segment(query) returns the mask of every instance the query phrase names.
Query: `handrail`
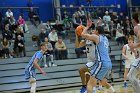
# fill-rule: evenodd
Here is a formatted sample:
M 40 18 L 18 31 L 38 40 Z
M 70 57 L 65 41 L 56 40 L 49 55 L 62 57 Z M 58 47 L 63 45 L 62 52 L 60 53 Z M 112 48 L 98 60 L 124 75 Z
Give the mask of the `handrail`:
M 20 8 L 24 9 L 27 9 L 31 7 L 0 7 L 0 9 L 9 9 L 7 8 L 14 9 L 22 9 Z M 35 8 L 40 8 L 38 7 L 32 7 Z
M 116 8 L 116 6 L 82 6 L 82 8 Z M 67 7 L 53 7 L 56 8 L 79 8 L 79 6 L 75 6 L 71 7 L 69 6 L 65 6 Z

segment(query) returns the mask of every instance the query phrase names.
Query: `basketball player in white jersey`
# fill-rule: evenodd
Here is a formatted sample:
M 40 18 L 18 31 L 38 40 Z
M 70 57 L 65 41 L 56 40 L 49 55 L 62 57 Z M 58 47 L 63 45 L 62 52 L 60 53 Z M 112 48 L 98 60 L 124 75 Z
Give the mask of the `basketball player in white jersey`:
M 137 53 L 136 49 L 134 52 L 132 50 L 131 52 L 130 45 L 135 42 L 134 41 L 133 37 L 129 37 L 128 40 L 128 44 L 124 45 L 122 51 L 122 55 L 125 59 L 125 65 L 124 78 L 124 87 L 127 87 L 127 81 L 126 83 L 127 77 L 127 75 L 129 70 L 132 63 L 135 62 Z
M 89 77 L 85 77 L 89 74 L 90 69 L 92 69 L 94 64 L 95 64 L 95 43 L 92 41 L 88 40 L 84 41 L 86 42 L 86 50 L 87 58 L 87 62 L 86 66 L 84 66 L 79 69 L 79 73 L 81 78 L 82 83 L 82 87 L 80 91 L 80 93 L 84 93 L 86 90 L 86 86 L 89 79 L 87 78 Z M 94 34 L 94 31 L 91 31 L 91 34 Z M 95 91 L 95 88 L 94 89 Z
M 130 70 L 128 74 L 128 78 L 131 83 L 135 93 L 140 93 L 140 81 L 139 83 L 140 79 L 140 57 L 138 58 L 137 59 L 131 66 Z M 135 48 L 136 49 L 140 52 L 140 14 L 139 13 L 135 13 L 136 14 L 133 14 L 132 18 L 133 18 L 132 22 L 133 20 L 134 31 L 136 38 L 135 37 L 135 42 L 133 45 L 132 43 L 130 47 L 133 52 Z

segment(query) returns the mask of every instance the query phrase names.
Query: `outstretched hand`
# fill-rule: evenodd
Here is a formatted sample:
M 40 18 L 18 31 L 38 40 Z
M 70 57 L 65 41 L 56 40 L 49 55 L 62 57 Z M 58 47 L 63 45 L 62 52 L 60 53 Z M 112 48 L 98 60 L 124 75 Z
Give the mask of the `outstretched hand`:
M 43 69 L 41 72 L 45 77 L 47 75 L 45 71 L 44 73 Z
M 92 25 L 92 21 L 93 20 L 89 19 L 87 21 L 87 27 L 91 27 Z

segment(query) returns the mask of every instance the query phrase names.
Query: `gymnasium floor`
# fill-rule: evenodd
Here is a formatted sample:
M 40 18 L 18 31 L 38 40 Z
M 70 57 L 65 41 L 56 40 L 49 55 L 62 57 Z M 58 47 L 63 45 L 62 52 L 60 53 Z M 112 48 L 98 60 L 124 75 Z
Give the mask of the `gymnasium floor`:
M 123 87 L 123 83 L 117 83 L 119 84 L 115 84 L 114 87 L 116 91 L 116 93 L 134 93 L 132 88 L 130 84 L 129 84 L 127 88 L 125 88 Z M 55 90 L 54 92 L 54 90 L 48 91 L 43 91 L 37 93 L 81 93 L 79 92 L 80 88 L 79 86 L 78 88 L 68 89 Z M 104 90 L 97 90 L 97 93 L 113 93 L 108 90 L 104 88 L 102 89 Z M 85 93 L 87 93 L 86 91 Z

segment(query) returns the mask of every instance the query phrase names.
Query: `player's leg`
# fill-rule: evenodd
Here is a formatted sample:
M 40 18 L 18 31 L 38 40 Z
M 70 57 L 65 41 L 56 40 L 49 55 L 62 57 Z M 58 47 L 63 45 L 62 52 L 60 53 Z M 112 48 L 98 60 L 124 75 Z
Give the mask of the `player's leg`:
M 34 78 L 30 78 L 29 82 L 31 86 L 30 93 L 36 93 L 36 79 Z
M 140 89 L 139 79 L 136 78 L 137 72 L 140 72 L 140 70 L 138 69 L 135 68 L 137 67 L 131 66 L 130 70 L 128 74 L 128 78 L 131 83 L 133 88 L 136 93 L 139 93 Z
M 124 87 L 127 87 L 127 81 L 126 83 L 128 71 L 130 69 L 126 68 L 125 67 L 124 76 Z
M 90 78 L 87 84 L 87 93 L 93 93 L 93 87 L 95 87 L 97 82 L 97 79 L 91 76 L 90 77 Z
M 88 69 L 85 65 L 83 68 L 82 66 L 79 70 L 80 78 L 81 76 L 82 85 L 86 85 L 85 78 L 85 73 L 90 71 Z M 86 81 L 87 81 L 87 80 L 86 79 Z
M 86 74 L 85 73 L 89 71 L 87 67 L 85 65 L 83 68 L 82 66 L 79 70 L 80 77 L 82 82 L 82 88 L 80 89 L 80 93 L 84 93 L 86 91 L 86 87 L 88 80 L 87 78 L 86 80 Z
M 100 81 L 102 85 L 106 87 L 106 88 L 110 90 L 114 93 L 115 93 L 115 89 L 108 83 L 107 84 L 107 79 L 104 79 Z

